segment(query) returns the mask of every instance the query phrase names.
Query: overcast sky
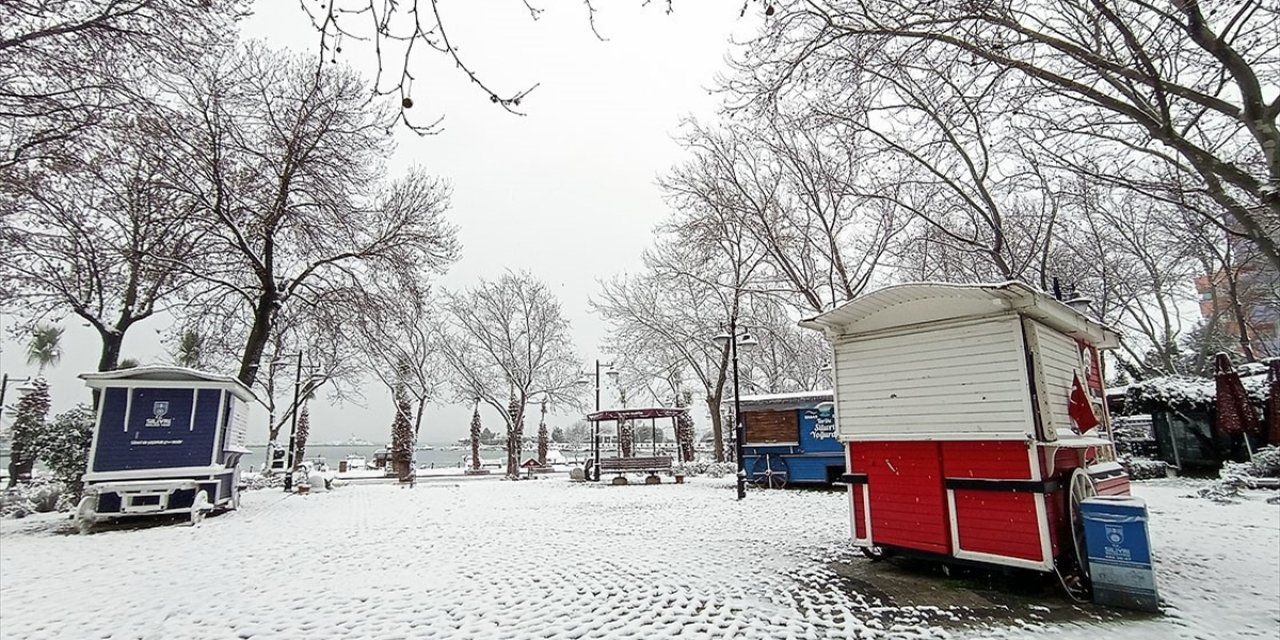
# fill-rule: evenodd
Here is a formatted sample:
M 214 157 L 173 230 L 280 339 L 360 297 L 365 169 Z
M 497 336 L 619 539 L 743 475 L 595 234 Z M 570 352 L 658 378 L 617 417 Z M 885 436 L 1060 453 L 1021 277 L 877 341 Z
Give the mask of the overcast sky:
M 747 18 L 738 18 L 743 0 L 703 0 L 675 3 L 675 12 L 667 15 L 664 2 L 598 2 L 597 27 L 607 42 L 593 36 L 581 1 L 543 0 L 543 16 L 534 23 L 520 0 L 485 2 L 446 0 L 440 4 L 452 40 L 485 82 L 503 94 L 541 83 L 522 105 L 527 117 L 512 116 L 489 102 L 439 55 L 418 65 L 413 112 L 423 119 L 445 116 L 443 133 L 429 138 L 398 130 L 398 151 L 389 162 L 393 174 L 415 163 L 452 182 L 454 203 L 448 217 L 460 228 L 462 258 L 440 282 L 446 288 L 460 288 L 509 270 L 526 269 L 551 285 L 572 325 L 579 354 L 588 363 L 598 356 L 605 326 L 587 310 L 597 279 L 638 267 L 640 253 L 651 243 L 651 230 L 667 213 L 654 179 L 683 157 L 673 138 L 683 117 L 712 115 L 717 99 L 708 92 L 724 67 L 731 40 L 750 37 L 762 9 L 753 4 Z M 393 409 L 386 390 L 371 383 L 365 387 L 365 406 L 312 403 L 312 441 L 361 436 L 381 443 L 388 440 Z M 67 319 L 62 362 L 46 374 L 53 389 L 54 411 L 62 411 L 89 397 L 77 374 L 94 369 L 100 351 L 97 336 L 73 317 Z M 255 15 L 242 25 L 243 37 L 314 54 L 318 40 L 296 1 L 259 0 Z M 470 406 L 429 406 L 420 439 L 431 442 L 463 438 L 469 425 Z M 146 363 L 168 361 L 158 333 L 168 327 L 158 318 L 136 325 L 127 336 L 123 356 Z M 6 331 L 0 370 L 20 378 L 36 372 L 25 364 L 24 345 L 9 338 Z M 376 66 L 358 45 L 345 44 L 343 60 L 371 75 Z M 266 412 L 258 408 L 250 435 L 252 441 L 265 440 Z M 548 421 L 563 426 L 580 416 L 562 415 Z M 497 415 L 484 415 L 485 425 L 499 432 Z M 4 330 L 18 323 L 18 317 L 0 316 Z

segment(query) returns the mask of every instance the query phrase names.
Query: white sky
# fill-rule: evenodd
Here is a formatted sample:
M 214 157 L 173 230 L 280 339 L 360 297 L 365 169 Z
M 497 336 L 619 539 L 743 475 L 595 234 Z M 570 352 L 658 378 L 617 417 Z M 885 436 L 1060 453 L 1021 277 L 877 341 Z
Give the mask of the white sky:
M 586 307 L 598 279 L 639 266 L 639 255 L 651 242 L 651 229 L 668 214 L 654 179 L 683 157 L 672 137 L 684 116 L 710 117 L 717 101 L 708 91 L 724 67 L 731 38 L 746 39 L 758 23 L 761 6 L 753 3 L 746 18 L 738 18 L 743 0 L 701 0 L 675 3 L 675 13 L 666 15 L 664 1 L 643 8 L 641 0 L 598 1 L 597 25 L 606 42 L 592 35 L 582 2 L 542 0 L 543 16 L 534 23 L 520 0 L 489 2 L 447 0 L 441 4 L 451 38 L 483 81 L 503 94 L 541 83 L 522 105 L 527 117 L 512 116 L 491 103 L 439 54 L 418 63 L 413 112 L 425 120 L 444 114 L 444 132 L 428 138 L 398 130 L 399 149 L 389 161 L 393 173 L 415 163 L 451 181 L 454 192 L 450 219 L 459 226 L 464 256 L 440 282 L 449 289 L 472 285 L 478 277 L 494 278 L 507 269 L 527 269 L 550 285 L 571 322 L 580 356 L 588 363 L 598 356 L 605 327 Z M 312 442 L 358 435 L 382 443 L 389 438 L 392 409 L 386 390 L 371 383 L 365 388 L 366 406 L 312 403 Z M 95 369 L 100 347 L 96 334 L 72 317 L 66 319 L 62 362 L 47 373 L 56 413 L 89 398 L 77 374 Z M 296 1 L 258 0 L 256 14 L 242 25 L 243 36 L 314 54 L 318 40 Z M 470 406 L 429 406 L 420 439 L 430 442 L 463 438 L 470 423 Z M 122 356 L 148 363 L 168 361 L 158 333 L 167 328 L 162 318 L 136 325 L 127 336 Z M 25 346 L 5 333 L 0 370 L 18 379 L 36 372 L 25 363 Z M 373 58 L 346 42 L 343 59 L 373 77 Z M 265 409 L 255 413 L 250 440 L 265 440 Z M 567 425 L 579 416 L 548 416 L 550 425 Z M 485 426 L 500 432 L 497 415 L 484 415 Z M 15 316 L 0 316 L 0 329 L 19 323 Z

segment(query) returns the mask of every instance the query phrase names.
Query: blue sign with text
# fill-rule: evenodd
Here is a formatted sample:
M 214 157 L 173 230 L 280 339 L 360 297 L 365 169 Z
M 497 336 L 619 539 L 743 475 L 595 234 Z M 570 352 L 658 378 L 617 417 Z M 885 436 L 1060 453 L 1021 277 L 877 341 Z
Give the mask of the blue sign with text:
M 842 452 L 843 448 L 836 436 L 836 424 L 833 411 L 828 408 L 811 408 L 799 410 L 800 447 L 803 452 L 810 453 L 829 451 Z
M 1159 601 L 1152 564 L 1147 526 L 1147 510 L 1143 500 L 1129 496 L 1099 496 L 1082 500 L 1081 509 L 1087 543 L 1089 572 L 1093 585 L 1094 601 L 1099 604 L 1148 611 L 1158 611 Z

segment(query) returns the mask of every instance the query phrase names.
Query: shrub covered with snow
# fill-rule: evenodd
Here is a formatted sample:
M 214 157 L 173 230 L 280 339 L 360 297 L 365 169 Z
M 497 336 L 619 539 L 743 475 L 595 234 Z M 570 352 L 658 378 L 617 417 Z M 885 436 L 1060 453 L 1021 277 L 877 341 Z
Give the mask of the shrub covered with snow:
M 260 473 L 242 473 L 240 477 L 241 483 L 246 490 L 271 489 L 283 489 L 284 475 L 279 473 L 268 475 L 264 475 Z
M 1132 415 L 1160 411 L 1210 411 L 1214 408 L 1216 397 L 1216 384 L 1213 378 L 1174 375 L 1154 378 L 1128 385 L 1125 398 L 1125 412 Z M 1250 375 L 1240 378 L 1251 403 L 1259 411 L 1263 409 L 1267 391 L 1266 376 Z
M 1168 465 L 1163 461 L 1131 456 L 1122 456 L 1119 463 L 1124 467 L 1131 480 L 1145 480 L 1163 478 L 1167 476 Z
M 79 501 L 83 486 L 81 478 L 86 469 L 93 433 L 95 418 L 93 411 L 88 405 L 80 404 L 71 410 L 57 415 L 47 426 L 39 441 L 39 457 L 51 471 L 54 481 L 62 484 L 69 502 Z
M 1239 463 L 1225 462 L 1219 473 L 1219 479 L 1212 484 L 1199 490 L 1198 496 L 1220 502 L 1230 502 L 1239 497 L 1241 490 L 1255 486 L 1258 478 L 1280 478 L 1280 446 L 1267 446 L 1256 451 L 1251 462 Z M 1275 499 L 1267 502 L 1276 503 Z
M 27 483 L 21 483 L 12 488 L 0 492 L 0 517 L 13 518 L 21 518 L 31 514 L 51 512 L 65 507 L 62 484 L 47 478 L 38 477 Z
M 736 472 L 736 465 L 731 462 L 716 462 L 703 459 L 698 459 L 673 465 L 673 472 L 682 475 L 691 476 L 705 475 L 714 478 L 719 478 Z

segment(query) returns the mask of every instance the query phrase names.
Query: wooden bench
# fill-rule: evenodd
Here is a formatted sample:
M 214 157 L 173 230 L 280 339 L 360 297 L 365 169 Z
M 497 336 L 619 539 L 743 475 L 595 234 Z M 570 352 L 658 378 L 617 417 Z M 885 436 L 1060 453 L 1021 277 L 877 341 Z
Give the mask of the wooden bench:
M 657 481 L 656 473 L 662 472 L 670 474 L 672 470 L 672 458 L 668 456 L 658 456 L 656 457 L 639 457 L 623 458 L 619 457 L 605 458 L 600 459 L 600 469 L 602 473 L 616 473 L 620 476 L 625 473 L 647 473 L 653 476 L 653 481 Z M 647 479 L 645 483 L 651 483 Z

